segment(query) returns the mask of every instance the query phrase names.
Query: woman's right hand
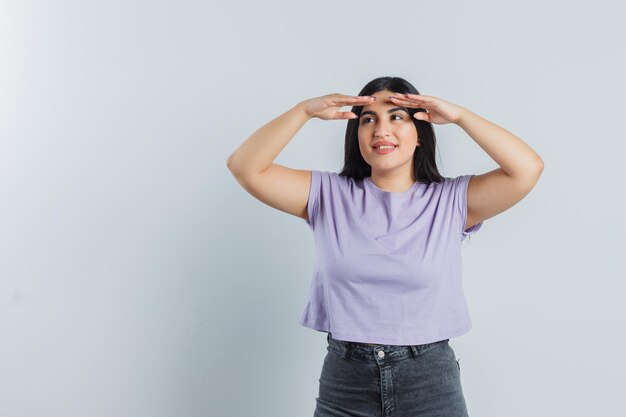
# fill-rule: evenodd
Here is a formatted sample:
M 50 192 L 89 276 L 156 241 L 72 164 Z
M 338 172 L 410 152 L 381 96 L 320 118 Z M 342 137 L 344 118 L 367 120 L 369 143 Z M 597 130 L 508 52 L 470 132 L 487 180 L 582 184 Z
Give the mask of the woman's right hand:
M 371 96 L 352 96 L 335 93 L 306 100 L 301 103 L 304 111 L 311 118 L 315 117 L 324 120 L 330 120 L 353 119 L 358 117 L 355 113 L 348 111 L 344 112 L 338 110 L 345 106 L 362 106 L 370 104 L 374 102 L 375 98 Z

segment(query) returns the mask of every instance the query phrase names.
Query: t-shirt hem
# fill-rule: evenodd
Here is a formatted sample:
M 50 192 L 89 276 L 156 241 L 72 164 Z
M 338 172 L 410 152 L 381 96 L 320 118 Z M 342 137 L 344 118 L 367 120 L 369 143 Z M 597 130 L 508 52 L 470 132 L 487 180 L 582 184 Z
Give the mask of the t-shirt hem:
M 390 345 L 418 345 L 432 343 L 446 339 L 450 339 L 467 334 L 472 327 L 472 323 L 468 322 L 463 326 L 454 330 L 445 331 L 425 337 L 417 335 L 404 335 L 401 337 L 376 337 L 366 336 L 360 333 L 346 332 L 339 329 L 330 329 L 329 326 L 321 325 L 305 321 L 301 321 L 299 325 L 321 332 L 331 333 L 334 339 L 362 343 L 376 343 Z

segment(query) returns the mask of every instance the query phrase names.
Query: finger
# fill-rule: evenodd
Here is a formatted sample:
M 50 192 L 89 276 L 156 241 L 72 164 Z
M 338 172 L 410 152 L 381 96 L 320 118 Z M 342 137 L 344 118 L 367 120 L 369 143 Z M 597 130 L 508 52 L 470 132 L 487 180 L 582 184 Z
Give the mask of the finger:
M 413 97 L 424 98 L 429 99 L 427 98 L 432 98 L 434 97 L 422 94 L 418 94 L 406 93 L 407 96 Z
M 372 102 L 375 98 L 376 97 L 368 96 L 360 96 L 358 97 L 351 97 L 333 98 L 332 100 L 334 104 L 344 104 L 342 105 L 354 104 L 367 103 Z
M 333 119 L 339 120 L 348 119 L 354 119 L 359 117 L 354 113 L 352 112 L 336 112 L 334 116 L 333 115 Z
M 391 98 L 395 98 L 401 100 L 409 101 L 424 102 L 433 102 L 433 100 L 428 98 L 424 98 L 420 96 L 416 95 L 409 96 L 407 95 L 396 95 L 394 96 L 388 96 Z
M 394 96 L 389 96 L 395 98 L 399 100 L 411 101 L 421 103 L 426 103 L 433 104 L 436 102 L 431 98 L 425 97 L 418 95 L 400 94 L 402 95 Z
M 403 95 L 409 98 L 427 100 L 432 100 L 436 97 L 430 96 L 419 94 L 415 95 L 417 94 L 404 93 Z
M 344 96 L 340 97 L 332 98 L 334 100 L 352 100 L 357 101 L 370 100 L 376 98 L 372 96 Z
M 409 103 L 411 106 L 426 107 L 433 107 L 437 104 L 431 102 L 408 99 L 404 99 L 390 96 L 390 98 L 393 102 L 397 102 L 400 104 L 408 105 Z
M 413 115 L 416 119 L 424 121 L 431 122 L 431 118 L 430 114 L 423 112 L 417 112 Z
M 393 100 L 392 101 L 392 102 L 399 105 L 407 108 L 422 109 L 426 110 L 427 109 L 435 109 L 435 106 L 427 103 L 418 103 L 409 101 Z

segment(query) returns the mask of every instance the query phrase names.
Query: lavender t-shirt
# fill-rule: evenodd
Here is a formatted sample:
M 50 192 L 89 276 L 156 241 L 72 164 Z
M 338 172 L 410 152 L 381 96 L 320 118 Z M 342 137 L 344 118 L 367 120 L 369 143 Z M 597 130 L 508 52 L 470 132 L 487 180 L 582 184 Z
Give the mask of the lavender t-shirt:
M 307 210 L 310 228 L 313 232 L 316 251 L 315 267 L 307 303 L 298 324 L 323 332 L 330 332 L 335 339 L 357 342 L 396 345 L 413 345 L 429 343 L 466 334 L 472 326 L 462 284 L 462 240 L 482 227 L 482 222 L 464 231 L 467 207 L 466 192 L 471 175 L 464 175 L 437 183 L 416 182 L 405 192 L 387 192 L 377 187 L 369 177 L 359 181 L 332 172 L 313 170 Z

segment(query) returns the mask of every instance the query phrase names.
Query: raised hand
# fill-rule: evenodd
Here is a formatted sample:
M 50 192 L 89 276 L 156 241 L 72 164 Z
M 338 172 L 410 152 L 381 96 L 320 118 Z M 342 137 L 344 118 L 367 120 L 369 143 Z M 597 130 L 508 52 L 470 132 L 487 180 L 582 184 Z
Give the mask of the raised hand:
M 368 96 L 352 96 L 336 93 L 310 99 L 302 102 L 303 109 L 309 117 L 316 117 L 325 120 L 334 120 L 353 119 L 358 117 L 355 113 L 348 111 L 339 111 L 341 107 L 348 106 L 364 106 L 370 104 L 374 101 L 374 97 Z
M 400 93 L 393 93 L 389 98 L 394 103 L 404 107 L 417 108 L 422 108 L 427 110 L 427 112 L 417 112 L 413 115 L 416 119 L 425 121 L 436 124 L 458 123 L 464 108 L 439 98 L 433 96 L 429 96 Z

